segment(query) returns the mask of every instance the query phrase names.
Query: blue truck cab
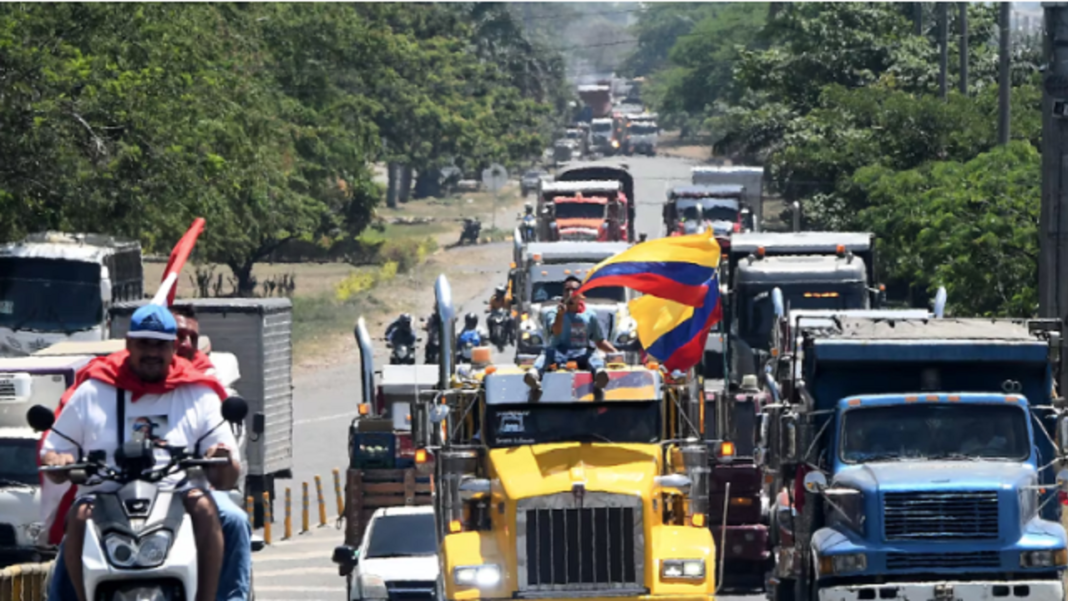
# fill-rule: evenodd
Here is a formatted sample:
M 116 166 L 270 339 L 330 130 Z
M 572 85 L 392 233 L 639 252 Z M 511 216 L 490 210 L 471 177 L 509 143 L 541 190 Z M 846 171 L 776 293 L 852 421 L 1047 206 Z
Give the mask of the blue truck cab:
M 779 464 L 796 469 L 792 497 L 794 570 L 778 568 L 780 577 L 794 576 L 794 582 L 779 581 L 775 597 L 845 601 L 888 599 L 966 601 L 974 599 L 1065 599 L 1062 577 L 1068 556 L 1056 493 L 1067 471 L 1058 473 L 1057 411 L 1053 406 L 1053 370 L 1058 367 L 1059 322 L 1052 337 L 1050 322 L 978 319 L 894 319 L 844 316 L 816 329 L 802 330 L 791 373 L 798 402 L 780 413 Z

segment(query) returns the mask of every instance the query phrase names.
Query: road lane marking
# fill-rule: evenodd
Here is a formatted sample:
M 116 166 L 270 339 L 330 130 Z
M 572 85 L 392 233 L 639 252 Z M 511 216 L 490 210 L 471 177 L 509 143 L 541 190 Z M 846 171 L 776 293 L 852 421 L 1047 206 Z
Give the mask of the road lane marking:
M 257 570 L 255 573 L 255 578 L 258 583 L 261 580 L 286 576 L 301 575 L 332 575 L 341 578 L 338 573 L 338 569 L 335 565 L 334 567 L 314 567 L 298 568 L 275 570 Z
M 359 413 L 352 411 L 344 413 L 311 418 L 307 418 L 295 421 L 293 425 L 301 425 L 335 420 L 343 418 L 355 418 Z
M 345 593 L 347 589 L 343 586 L 337 587 L 294 586 L 259 586 L 258 583 L 255 587 L 255 591 L 258 597 L 261 592 L 314 592 Z
M 278 555 L 269 555 L 265 556 L 260 553 L 256 554 L 253 559 L 254 563 L 260 563 L 286 561 L 290 561 L 302 559 L 306 559 L 323 558 L 326 563 L 330 561 L 332 553 L 332 547 L 329 551 L 325 550 L 314 551 L 299 553 L 293 553 Z

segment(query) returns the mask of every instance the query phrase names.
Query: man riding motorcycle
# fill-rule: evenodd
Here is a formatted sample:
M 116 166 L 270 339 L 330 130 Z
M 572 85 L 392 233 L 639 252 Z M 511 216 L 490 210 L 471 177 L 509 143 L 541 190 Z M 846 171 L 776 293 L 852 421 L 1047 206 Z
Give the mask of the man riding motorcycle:
M 229 498 L 224 491 L 233 488 L 240 471 L 237 443 L 230 428 L 214 428 L 221 420 L 221 398 L 228 394 L 218 380 L 197 370 L 189 361 L 175 354 L 177 324 L 173 315 L 161 305 L 148 305 L 137 310 L 132 317 L 124 351 L 93 360 L 81 373 L 67 404 L 61 406 L 53 428 L 45 436 L 41 454 L 41 465 L 60 466 L 75 463 L 79 445 L 86 451 L 105 451 L 112 465 L 116 449 L 139 433 L 131 430 L 142 417 L 162 428 L 148 433 L 154 440 L 180 446 L 203 437 L 204 457 L 230 458 L 229 464 L 207 468 L 206 475 L 219 494 L 193 487 L 182 473 L 163 481 L 183 494 L 185 507 L 192 521 L 197 550 L 197 601 L 247 599 L 248 581 L 243 589 L 230 579 L 239 577 L 239 569 L 223 574 L 225 558 L 241 551 L 226 547 L 227 536 L 220 522 L 219 498 Z M 79 496 L 66 516 L 66 533 L 60 548 L 48 598 L 86 600 L 82 560 L 87 521 L 92 513 L 92 493 L 110 486 L 106 484 L 77 486 Z M 69 480 L 68 472 L 47 472 L 50 481 L 63 484 Z M 132 422 L 120 423 L 119 413 L 130 415 Z M 243 551 L 248 552 L 249 542 L 246 537 Z
M 534 206 L 530 203 L 526 203 L 524 209 L 524 214 L 521 221 L 523 234 L 526 242 L 533 242 L 536 235 L 537 223 L 537 219 L 534 213 Z
M 440 351 L 440 335 L 441 319 L 436 307 L 426 321 L 424 327 L 427 333 L 427 341 L 425 347 L 425 362 L 429 364 L 437 363 Z
M 503 312 L 503 328 L 502 335 L 505 341 L 511 340 L 514 324 L 510 311 L 512 303 L 512 299 L 506 286 L 501 285 L 496 287 L 493 295 L 488 302 L 489 307 L 487 312 L 492 316 L 495 312 L 499 311 Z
M 392 323 L 387 328 L 385 335 L 386 339 L 393 348 L 400 345 L 405 345 L 414 350 L 414 347 L 417 339 L 412 327 L 412 316 L 407 313 L 403 313 Z
M 472 348 L 481 346 L 482 342 L 482 336 L 478 329 L 478 316 L 474 313 L 467 313 L 465 316 L 465 323 L 463 329 L 457 338 L 457 351 L 466 361 L 471 359 L 470 353 L 465 353 L 465 348 L 469 343 Z

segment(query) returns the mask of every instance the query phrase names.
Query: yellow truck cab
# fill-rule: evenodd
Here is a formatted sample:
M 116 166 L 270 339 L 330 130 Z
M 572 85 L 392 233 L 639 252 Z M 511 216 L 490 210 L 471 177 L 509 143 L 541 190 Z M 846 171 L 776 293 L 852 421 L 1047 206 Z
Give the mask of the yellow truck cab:
M 442 355 L 438 395 L 412 406 L 414 444 L 435 455 L 435 513 L 440 543 L 438 599 L 454 601 L 482 599 L 620 599 L 710 601 L 716 586 L 716 554 L 708 523 L 708 444 L 702 439 L 700 382 L 669 377 L 654 364 L 645 366 L 609 365 L 610 385 L 595 393 L 591 374 L 568 366 L 545 374 L 540 395 L 533 396 L 523 380 L 524 368 L 515 365 L 487 366 L 472 378 L 457 379 L 453 354 Z M 451 350 L 455 319 L 447 280 L 441 275 L 436 286 L 439 312 L 443 317 L 442 348 Z

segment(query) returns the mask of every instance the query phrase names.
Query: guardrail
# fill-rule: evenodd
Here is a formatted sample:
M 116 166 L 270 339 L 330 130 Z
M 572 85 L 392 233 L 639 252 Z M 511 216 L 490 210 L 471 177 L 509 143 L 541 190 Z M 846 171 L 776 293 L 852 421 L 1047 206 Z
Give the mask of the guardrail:
M 0 570 L 0 601 L 41 601 L 45 599 L 48 585 L 47 580 L 50 572 L 51 562 L 45 563 L 33 563 L 14 565 Z

